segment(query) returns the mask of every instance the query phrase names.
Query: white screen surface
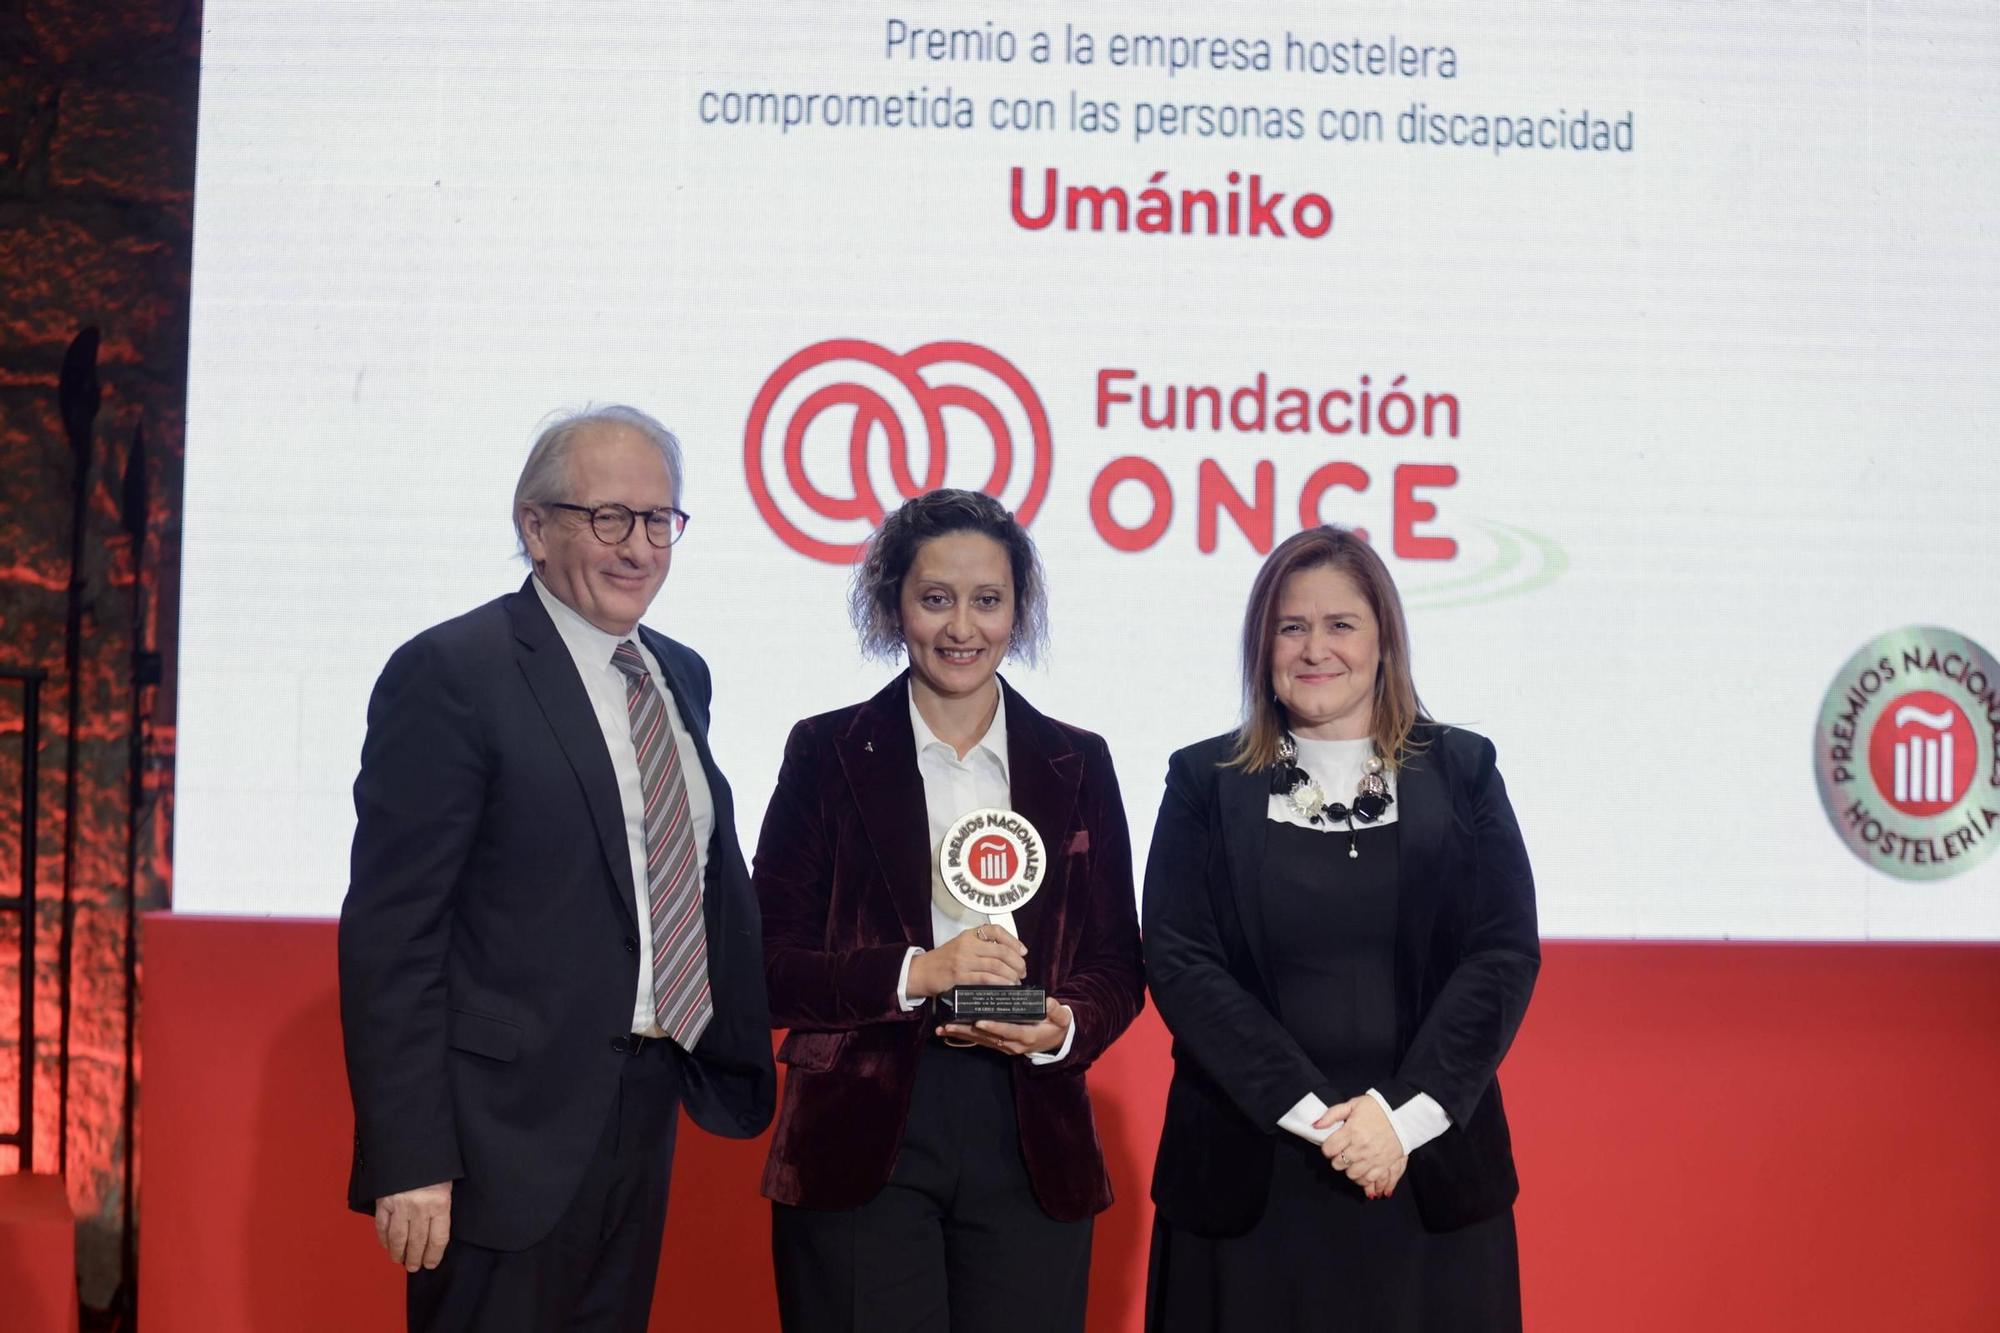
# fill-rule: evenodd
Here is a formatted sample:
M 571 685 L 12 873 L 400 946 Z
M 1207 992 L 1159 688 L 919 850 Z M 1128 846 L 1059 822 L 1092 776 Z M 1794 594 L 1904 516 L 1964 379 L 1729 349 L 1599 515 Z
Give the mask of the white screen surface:
M 2000 312 L 2000 21 L 1986 5 L 1527 4 L 1142 6 L 327 4 L 214 2 L 205 7 L 188 432 L 175 854 L 177 910 L 332 914 L 345 888 L 353 781 L 370 685 L 398 642 L 519 584 L 507 507 L 526 446 L 551 409 L 626 400 L 666 420 L 687 447 L 689 529 L 649 623 L 702 651 L 716 679 L 714 738 L 750 850 L 793 721 L 867 696 L 887 675 L 855 654 L 839 554 L 869 530 L 839 503 L 929 480 L 995 489 L 1031 521 L 1051 578 L 1053 655 L 1008 677 L 1043 710 L 1108 737 L 1143 853 L 1168 753 L 1236 720 L 1236 628 L 1260 552 L 1316 514 L 1368 528 L 1405 591 L 1419 688 L 1433 714 L 1492 736 L 1536 866 L 1544 933 L 1623 937 L 2000 938 L 2000 858 L 1935 880 L 1888 875 L 1842 843 L 1814 785 L 1824 702 L 1858 648 L 1908 625 L 2000 646 L 1994 440 Z M 960 28 L 933 49 L 917 25 Z

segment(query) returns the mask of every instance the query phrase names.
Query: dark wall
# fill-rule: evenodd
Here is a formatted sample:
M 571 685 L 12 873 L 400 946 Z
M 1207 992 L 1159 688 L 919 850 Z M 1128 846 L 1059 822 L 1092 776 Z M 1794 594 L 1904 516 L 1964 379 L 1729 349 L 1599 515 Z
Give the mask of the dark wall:
M 0 0 L 0 446 L 0 667 L 45 668 L 39 751 L 37 1032 L 32 1062 L 37 1098 L 34 1170 L 64 1170 L 79 1224 L 79 1272 L 86 1305 L 108 1306 L 119 1284 L 127 1142 L 125 931 L 135 629 L 166 653 L 166 687 L 143 692 L 144 791 L 139 804 L 137 886 L 143 907 L 167 901 L 172 746 L 172 658 L 178 586 L 181 475 L 200 9 L 182 0 Z M 19 891 L 22 710 L 19 688 L 0 685 L 0 897 Z M 98 328 L 101 402 L 79 451 L 65 435 L 57 391 L 66 348 L 82 326 Z M 18 918 L 0 915 L 0 1130 L 13 1130 L 18 1079 Z M 71 682 L 66 673 L 66 637 L 73 571 L 81 584 L 74 851 L 65 866 L 65 804 Z M 72 894 L 67 1125 L 59 1124 L 64 871 Z M 127 513 L 135 434 L 142 431 L 145 504 Z M 83 503 L 82 560 L 72 568 L 72 518 L 80 488 Z M 0 1147 L 0 1172 L 15 1169 L 14 1150 Z

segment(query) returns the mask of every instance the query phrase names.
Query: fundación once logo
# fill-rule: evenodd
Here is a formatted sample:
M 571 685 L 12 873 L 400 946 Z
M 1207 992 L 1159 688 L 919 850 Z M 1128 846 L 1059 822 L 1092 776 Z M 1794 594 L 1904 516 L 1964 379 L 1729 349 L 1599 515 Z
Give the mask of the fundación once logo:
M 1962 874 L 1987 858 L 2000 838 L 2000 666 L 1991 654 L 1971 639 L 1945 628 L 1918 626 L 1885 633 L 1856 652 L 1842 668 L 1824 697 L 1815 738 L 1815 768 L 1823 807 L 1837 834 L 1860 859 L 1891 876 L 1915 881 Z
M 753 502 L 771 530 L 795 552 L 829 563 L 850 564 L 889 508 L 939 485 L 981 490 L 1004 503 L 1024 525 L 1030 523 L 1047 493 L 1051 468 L 1051 434 L 1047 414 L 1033 386 L 1011 362 L 985 347 L 962 341 L 933 342 L 901 354 L 862 339 L 834 339 L 814 344 L 791 356 L 766 380 L 752 404 L 745 427 L 744 467 Z

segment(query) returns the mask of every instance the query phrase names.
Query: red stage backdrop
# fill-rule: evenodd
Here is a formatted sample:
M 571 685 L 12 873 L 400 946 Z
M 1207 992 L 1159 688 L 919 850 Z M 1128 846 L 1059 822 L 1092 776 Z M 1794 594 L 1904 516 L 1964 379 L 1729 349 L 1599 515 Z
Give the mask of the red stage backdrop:
M 1983 946 L 1694 945 L 1550 942 L 1535 1004 L 1504 1072 L 1525 1188 L 1519 1207 L 1527 1326 L 1539 1333 L 1800 1329 L 1988 1333 L 2000 1325 L 2000 1271 L 1990 1260 L 2000 1221 L 2000 1144 L 1989 1124 L 2000 1087 L 2000 950 Z M 402 1281 L 374 1245 L 370 1224 L 342 1207 L 351 1127 L 339 1047 L 332 922 L 157 916 L 148 918 L 142 1322 L 148 1333 L 310 1333 L 399 1327 Z M 688 1128 L 681 1140 L 655 1330 L 775 1330 L 765 1204 L 756 1193 L 764 1143 L 725 1143 Z M 1098 1220 L 1091 1333 L 1139 1328 L 1150 1208 L 1145 1197 L 1168 1069 L 1167 1036 L 1150 1010 L 1095 1069 L 1091 1084 L 1120 1202 Z

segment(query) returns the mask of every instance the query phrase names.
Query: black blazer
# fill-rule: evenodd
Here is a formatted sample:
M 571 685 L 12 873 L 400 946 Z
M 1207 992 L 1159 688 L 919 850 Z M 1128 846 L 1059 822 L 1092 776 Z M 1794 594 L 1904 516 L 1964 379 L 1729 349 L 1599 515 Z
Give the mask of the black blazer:
M 1266 942 L 1254 892 L 1265 847 L 1270 775 L 1222 768 L 1235 738 L 1224 734 L 1172 755 L 1147 867 L 1144 900 L 1145 957 L 1155 1002 L 1173 1037 L 1174 1071 L 1152 1189 L 1155 1205 L 1171 1223 L 1199 1235 L 1226 1236 L 1246 1233 L 1262 1215 L 1280 1117 L 1310 1090 L 1333 1104 L 1366 1091 L 1332 1087 L 1277 1020 L 1266 981 Z M 1540 959 L 1531 870 L 1489 741 L 1470 732 L 1426 724 L 1413 738 L 1424 747 L 1399 773 L 1400 869 L 1395 950 L 1398 1071 L 1376 1089 L 1395 1107 L 1420 1091 L 1436 1099 L 1452 1119 L 1452 1128 L 1411 1155 L 1406 1178 L 1429 1230 L 1446 1231 L 1496 1215 L 1510 1207 L 1519 1190 L 1496 1071 L 1524 1015 Z
M 612 1042 L 630 1031 L 641 942 L 624 820 L 610 755 L 572 659 L 531 586 L 422 633 L 392 655 L 372 694 L 355 798 L 358 820 L 339 934 L 341 1007 L 347 1068 L 357 1127 L 348 1202 L 371 1213 L 379 1196 L 451 1179 L 453 1236 L 502 1251 L 524 1248 L 547 1234 L 574 1193 L 616 1095 L 624 1056 Z M 716 808 L 703 892 L 714 1018 L 680 1069 L 686 1107 L 699 1126 L 726 1137 L 752 1138 L 770 1122 L 775 1090 L 758 913 L 735 832 L 734 801 L 707 743 L 710 673 L 692 650 L 642 627 L 697 748 Z

